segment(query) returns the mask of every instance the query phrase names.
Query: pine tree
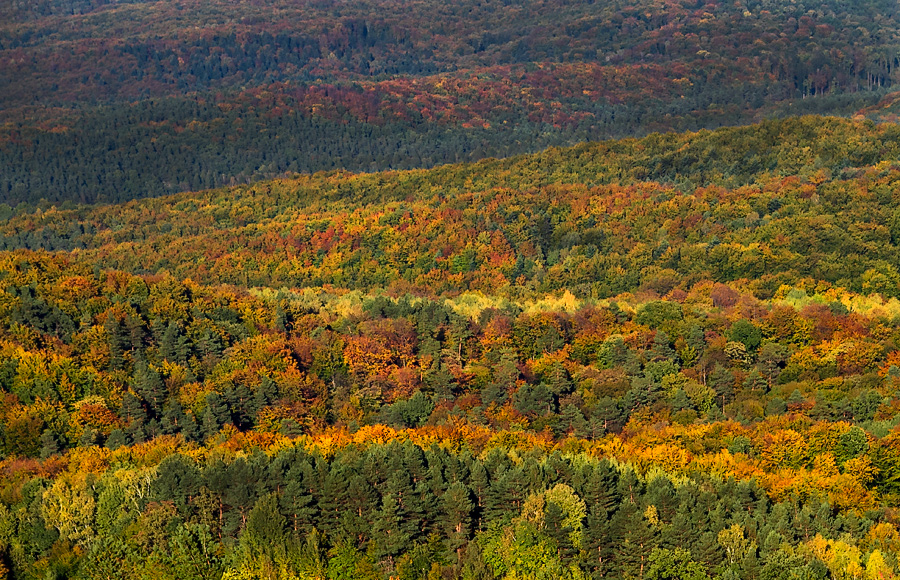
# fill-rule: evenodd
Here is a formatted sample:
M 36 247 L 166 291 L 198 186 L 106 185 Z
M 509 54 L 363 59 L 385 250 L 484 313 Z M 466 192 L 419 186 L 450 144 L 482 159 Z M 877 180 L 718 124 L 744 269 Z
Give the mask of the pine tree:
M 708 379 L 708 384 L 716 393 L 716 401 L 718 405 L 723 406 L 733 401 L 734 397 L 734 376 L 731 371 L 717 363 L 714 368 Z
M 181 432 L 185 425 L 186 421 L 186 416 L 181 405 L 176 398 L 172 398 L 165 406 L 161 420 L 161 427 L 164 434 L 173 434 Z
M 376 557 L 380 559 L 387 559 L 392 563 L 397 556 L 408 549 L 410 542 L 410 537 L 404 530 L 402 523 L 404 519 L 403 511 L 394 493 L 387 493 L 382 499 L 381 509 L 377 513 L 371 529 L 371 535 L 375 548 Z
M 257 481 L 246 459 L 238 457 L 227 466 L 225 476 L 229 484 L 220 492 L 223 503 L 231 508 L 227 513 L 223 525 L 223 532 L 229 535 L 233 535 L 238 531 L 243 529 L 246 524 L 247 517 L 258 496 Z
M 548 387 L 551 392 L 558 397 L 569 393 L 573 390 L 574 386 L 570 379 L 569 374 L 561 362 L 554 361 L 549 370 L 544 376 Z
M 566 514 L 562 508 L 557 504 L 553 502 L 549 502 L 545 507 L 544 522 L 544 529 L 547 534 L 553 541 L 557 550 L 557 555 L 564 564 L 570 564 L 576 556 L 578 552 L 577 548 L 572 544 L 571 535 L 573 531 L 572 527 L 565 522 Z
M 276 494 L 267 494 L 255 502 L 247 517 L 246 525 L 241 536 L 241 543 L 252 546 L 254 553 L 259 554 L 275 555 L 279 550 L 284 551 L 284 544 L 286 540 L 286 533 L 287 522 L 278 509 L 278 499 Z
M 675 361 L 677 355 L 671 346 L 668 334 L 661 330 L 658 329 L 654 337 L 653 345 L 650 350 L 648 358 L 652 361 L 668 360 Z
M 448 539 L 450 549 L 456 552 L 458 558 L 472 534 L 472 515 L 474 507 L 471 491 L 461 482 L 454 482 L 447 490 L 441 498 L 443 516 L 441 520 L 444 529 L 443 534 Z
M 588 424 L 583 414 L 579 408 L 572 404 L 565 404 L 560 411 L 560 420 L 565 429 L 569 431 L 576 437 L 583 438 L 588 435 Z
M 243 384 L 238 384 L 227 389 L 224 394 L 224 398 L 230 410 L 230 418 L 232 423 L 241 430 L 251 429 L 256 417 L 253 408 L 254 397 L 250 390 Z
M 368 537 L 378 506 L 377 492 L 361 476 L 354 474 L 342 483 L 346 488 L 346 494 L 343 499 L 344 508 L 340 520 L 340 528 L 343 534 L 361 541 Z
M 317 484 L 313 467 L 309 463 L 301 462 L 291 467 L 286 476 L 286 483 L 282 493 L 279 498 L 281 512 L 286 516 L 290 526 L 296 534 L 306 534 L 311 532 L 317 520 L 318 510 L 313 492 Z
M 206 396 L 206 407 L 203 415 L 202 428 L 202 433 L 205 438 L 211 437 L 218 433 L 221 428 L 230 418 L 230 414 L 227 406 L 221 396 L 216 393 L 211 393 Z
M 473 516 L 477 524 L 477 528 L 479 531 L 483 529 L 483 514 L 485 503 L 490 492 L 490 479 L 487 471 L 482 462 L 473 457 L 470 469 L 469 486 L 473 493 L 475 502 Z
M 485 499 L 483 511 L 485 523 L 500 519 L 505 515 L 519 510 L 525 498 L 528 494 L 528 485 L 521 468 L 513 468 L 505 471 L 492 481 Z
M 106 333 L 110 354 L 109 369 L 113 371 L 123 369 L 125 360 L 124 355 L 130 345 L 130 341 L 120 321 L 115 315 L 108 314 L 104 323 L 104 329 Z
M 724 551 L 718 541 L 717 535 L 711 531 L 702 532 L 697 542 L 691 548 L 691 552 L 695 561 L 702 563 L 709 569 L 714 569 L 724 562 L 725 556 Z
M 585 502 L 589 506 L 584 528 L 584 547 L 586 555 L 586 565 L 594 574 L 602 576 L 608 572 L 614 557 L 613 543 L 610 539 L 610 523 L 609 514 L 606 509 L 599 505 Z
M 89 427 L 85 427 L 83 431 L 81 436 L 78 442 L 78 447 L 84 448 L 93 446 L 97 444 L 98 440 L 98 433 L 93 429 Z
M 58 454 L 60 450 L 58 440 L 55 434 L 50 429 L 45 429 L 42 433 L 40 438 L 41 444 L 41 458 L 47 458 L 53 455 Z
M 131 424 L 143 425 L 147 419 L 146 411 L 140 398 L 134 393 L 130 391 L 123 394 L 121 409 L 121 415 Z
M 181 330 L 176 322 L 170 321 L 163 332 L 159 340 L 159 346 L 160 354 L 164 359 L 174 363 L 185 364 L 190 356 L 190 343 L 187 337 L 182 335 Z
M 159 465 L 157 469 L 157 475 L 152 484 L 151 490 L 154 498 L 158 501 L 167 502 L 172 502 L 182 515 L 188 515 L 191 501 L 198 493 L 203 482 L 200 470 L 195 462 L 187 456 L 180 454 L 174 454 L 166 457 Z
M 509 348 L 505 348 L 501 351 L 499 360 L 493 369 L 493 381 L 486 386 L 482 394 L 482 398 L 485 405 L 495 404 L 502 405 L 507 399 L 510 393 L 515 387 L 516 383 L 520 376 L 520 372 L 517 365 L 518 361 L 514 350 Z
M 156 416 L 160 416 L 162 411 L 163 405 L 166 399 L 167 390 L 162 378 L 158 372 L 152 369 L 143 361 L 139 361 L 135 366 L 134 379 L 134 390 L 143 400 L 147 402 L 152 413 Z
M 649 564 L 649 556 L 657 544 L 656 534 L 638 509 L 632 508 L 618 511 L 612 518 L 610 523 L 611 535 L 615 543 L 614 569 L 620 577 L 642 578 Z
M 670 522 L 674 516 L 678 507 L 678 502 L 676 498 L 676 491 L 672 481 L 667 477 L 663 476 L 659 476 L 652 479 L 647 485 L 643 499 L 644 505 L 653 505 L 656 509 L 660 521 L 665 522 Z
M 181 433 L 185 440 L 191 442 L 199 442 L 201 437 L 201 432 L 193 413 L 194 412 L 187 412 L 184 417 L 181 429 Z
M 672 397 L 671 404 L 673 410 L 678 411 L 688 409 L 692 409 L 694 405 L 690 398 L 687 395 L 684 390 L 679 388 Z
M 113 450 L 128 445 L 127 435 L 120 429 L 113 429 L 107 439 L 105 444 L 108 449 Z

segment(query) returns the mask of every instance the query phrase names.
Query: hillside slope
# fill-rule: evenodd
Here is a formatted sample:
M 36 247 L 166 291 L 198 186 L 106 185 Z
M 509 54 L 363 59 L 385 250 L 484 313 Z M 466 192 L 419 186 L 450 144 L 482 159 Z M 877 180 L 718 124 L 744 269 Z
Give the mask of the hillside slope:
M 895 125 L 806 116 L 745 127 L 588 144 L 518 157 L 412 171 L 363 174 L 332 172 L 118 204 L 59 209 L 0 206 L 0 317 L 0 578 L 151 579 L 475 580 L 640 578 L 706 580 L 894 578 L 900 567 L 900 252 L 900 131 Z
M 723 281 L 748 279 L 759 296 L 771 296 L 780 285 L 808 277 L 860 292 L 900 293 L 900 217 L 898 189 L 900 132 L 895 126 L 810 117 L 714 131 L 588 144 L 521 157 L 414 171 L 367 174 L 327 173 L 117 205 L 22 213 L 0 225 L 0 244 L 9 249 L 74 250 L 76 260 L 136 272 L 167 272 L 205 282 L 280 287 L 330 286 L 367 290 L 389 286 L 437 295 L 472 290 L 514 295 L 568 289 L 579 296 L 604 297 L 645 288 L 664 295 L 675 286 L 686 288 L 702 278 Z

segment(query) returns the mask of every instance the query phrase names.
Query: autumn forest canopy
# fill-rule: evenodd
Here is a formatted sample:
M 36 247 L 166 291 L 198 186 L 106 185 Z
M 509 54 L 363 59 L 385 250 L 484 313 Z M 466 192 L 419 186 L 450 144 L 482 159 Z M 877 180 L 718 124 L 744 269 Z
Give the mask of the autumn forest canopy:
M 110 205 L 0 207 L 0 572 L 11 578 L 466 578 L 691 578 L 891 578 L 900 568 L 900 430 L 900 133 L 894 124 L 807 116 L 732 128 L 591 143 L 521 156 L 425 169 L 361 174 L 333 171 Z
M 0 0 L 0 579 L 251 580 L 887 580 L 900 575 L 900 114 L 900 10 L 889 1 L 511 0 L 198 1 Z
M 423 167 L 519 154 L 590 140 L 717 127 L 810 113 L 894 119 L 900 50 L 898 6 L 887 0 L 837 1 L 746 0 L 737 2 L 636 0 L 595 2 L 586 0 L 483 0 L 400 2 L 394 0 L 233 2 L 210 0 L 108 2 L 104 0 L 3 0 L 0 11 L 0 198 L 13 206 L 23 202 L 112 202 L 257 181 L 298 172 L 338 169 L 369 171 Z

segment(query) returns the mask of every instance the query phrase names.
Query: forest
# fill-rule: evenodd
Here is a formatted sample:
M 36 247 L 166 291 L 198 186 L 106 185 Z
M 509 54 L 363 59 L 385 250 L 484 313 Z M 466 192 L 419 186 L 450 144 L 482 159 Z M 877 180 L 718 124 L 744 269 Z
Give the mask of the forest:
M 658 134 L 426 169 L 359 173 L 336 170 L 115 204 L 35 203 L 0 206 L 0 578 L 350 579 L 888 579 L 900 572 L 900 162 L 900 131 L 891 123 L 807 116 L 710 131 Z
M 548 147 L 665 131 L 693 131 L 807 114 L 893 118 L 900 49 L 897 5 L 886 0 L 840 1 L 745 0 L 726 4 L 708 0 L 597 2 L 590 0 L 465 0 L 461 2 L 372 0 L 345 2 L 298 0 L 242 3 L 215 1 L 10 0 L 0 5 L 0 201 L 13 205 L 45 199 L 52 203 L 107 203 L 240 184 L 323 170 L 372 171 L 419 168 L 541 151 Z

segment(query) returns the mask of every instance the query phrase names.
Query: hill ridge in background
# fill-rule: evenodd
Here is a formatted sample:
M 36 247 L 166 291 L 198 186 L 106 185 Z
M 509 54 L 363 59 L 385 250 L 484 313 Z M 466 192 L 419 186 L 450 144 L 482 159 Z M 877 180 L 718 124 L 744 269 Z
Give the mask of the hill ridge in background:
M 765 118 L 808 113 L 851 115 L 878 102 L 893 86 L 898 64 L 897 10 L 893 3 L 875 0 L 857 3 L 754 1 L 739 3 L 637 1 L 606 3 L 565 0 L 513 2 L 392 2 L 373 0 L 341 4 L 285 1 L 255 4 L 193 1 L 180 2 L 4 4 L 0 32 L 0 150 L 0 199 L 8 203 L 117 201 L 259 180 L 299 171 L 400 169 L 518 154 L 591 140 L 750 123 Z

